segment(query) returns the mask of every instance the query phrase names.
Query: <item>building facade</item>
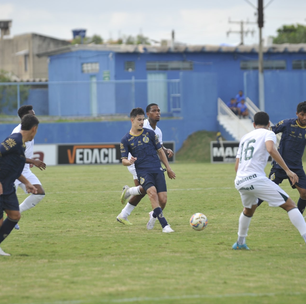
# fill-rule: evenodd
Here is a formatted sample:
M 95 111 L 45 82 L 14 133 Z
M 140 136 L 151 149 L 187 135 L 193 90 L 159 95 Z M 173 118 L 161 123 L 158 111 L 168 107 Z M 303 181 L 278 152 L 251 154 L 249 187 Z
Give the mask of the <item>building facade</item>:
M 43 52 L 61 47 L 70 44 L 68 41 L 53 38 L 33 33 L 14 36 L 13 38 L 0 39 L 0 69 L 10 73 L 15 80 L 19 80 L 26 81 L 38 79 L 48 79 L 48 58 L 37 57 L 37 54 Z

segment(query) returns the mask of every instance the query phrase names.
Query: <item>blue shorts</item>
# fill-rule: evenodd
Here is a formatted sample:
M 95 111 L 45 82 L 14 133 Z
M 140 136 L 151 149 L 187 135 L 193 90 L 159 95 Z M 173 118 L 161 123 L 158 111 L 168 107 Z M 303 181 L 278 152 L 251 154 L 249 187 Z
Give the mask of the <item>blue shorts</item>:
M 279 169 L 272 167 L 272 168 L 269 175 L 270 180 L 271 180 L 277 184 L 281 184 L 284 179 L 288 179 L 290 183 L 292 188 L 294 189 L 296 188 L 294 184 L 293 187 L 290 179 L 289 179 L 287 175 L 283 169 Z M 306 189 L 306 177 L 305 173 L 303 169 L 289 169 L 298 175 L 299 179 L 299 181 L 296 185 L 301 188 Z
M 146 192 L 150 187 L 154 186 L 156 189 L 158 194 L 160 192 L 165 192 L 168 190 L 167 189 L 164 172 L 162 170 L 161 172 L 155 173 L 149 173 L 137 172 L 138 178 L 138 180 L 140 184 L 145 190 Z
M 20 211 L 19 210 L 19 203 L 16 194 L 15 190 L 13 193 L 6 195 L 0 195 L 0 220 L 3 216 L 3 211 L 7 209 L 8 210 Z

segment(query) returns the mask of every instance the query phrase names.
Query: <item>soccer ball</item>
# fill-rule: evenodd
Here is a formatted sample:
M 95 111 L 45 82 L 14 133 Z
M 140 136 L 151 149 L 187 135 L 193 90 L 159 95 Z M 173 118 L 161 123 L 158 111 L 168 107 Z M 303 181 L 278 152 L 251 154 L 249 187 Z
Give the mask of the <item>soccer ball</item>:
M 192 215 L 190 219 L 190 225 L 194 230 L 199 231 L 203 230 L 207 225 L 208 223 L 207 217 L 204 214 L 200 213 L 196 213 Z

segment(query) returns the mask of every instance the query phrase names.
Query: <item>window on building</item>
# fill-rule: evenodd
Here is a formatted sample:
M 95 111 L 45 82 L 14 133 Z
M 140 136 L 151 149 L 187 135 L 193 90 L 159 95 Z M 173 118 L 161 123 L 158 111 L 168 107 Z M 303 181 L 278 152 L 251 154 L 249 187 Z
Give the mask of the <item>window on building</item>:
M 265 70 L 285 70 L 286 68 L 286 61 L 284 60 L 264 60 L 263 64 Z M 240 64 L 240 69 L 245 70 L 254 70 L 258 69 L 258 60 L 251 60 L 247 61 L 241 61 Z
M 295 60 L 293 61 L 292 62 L 292 69 L 296 69 L 294 70 L 300 69 L 305 70 L 306 68 L 306 60 Z
M 89 63 L 83 63 L 82 66 L 82 73 L 98 73 L 99 71 L 99 63 L 97 62 L 93 62 Z
M 146 64 L 146 70 L 155 71 L 153 70 L 157 71 L 164 70 L 162 71 L 169 70 L 193 70 L 193 62 L 191 61 L 148 61 Z
M 28 71 L 28 67 L 29 55 L 27 54 L 25 55 L 24 56 L 24 71 L 27 72 Z
M 135 71 L 135 62 L 133 61 L 125 61 L 124 71 L 125 69 L 125 71 L 129 71 L 130 72 Z

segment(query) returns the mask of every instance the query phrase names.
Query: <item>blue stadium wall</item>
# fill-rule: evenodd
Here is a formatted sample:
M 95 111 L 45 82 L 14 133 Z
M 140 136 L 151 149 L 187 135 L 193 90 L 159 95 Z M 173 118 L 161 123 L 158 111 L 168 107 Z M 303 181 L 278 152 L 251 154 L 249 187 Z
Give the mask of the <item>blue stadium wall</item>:
M 182 84 L 182 117 L 178 119 L 163 119 L 158 123 L 163 132 L 163 141 L 175 141 L 175 150 L 180 149 L 185 139 L 191 134 L 200 130 L 214 131 L 218 129 L 216 118 L 217 114 L 216 102 L 211 102 L 212 100 L 216 101 L 218 97 L 216 87 L 217 79 L 217 75 L 210 73 L 195 73 L 191 74 L 181 74 Z M 120 142 L 122 137 L 130 130 L 131 125 L 130 121 L 103 121 L 99 122 L 86 122 L 64 123 L 40 123 L 38 131 L 35 140 L 36 144 L 85 143 L 99 143 Z M 0 124 L 0 131 L 3 139 L 12 131 L 15 126 L 14 124 Z
M 168 79 L 181 79 L 181 115 L 179 119 L 162 119 L 159 124 L 163 131 L 165 141 L 175 141 L 177 151 L 189 135 L 200 130 L 219 131 L 220 127 L 217 122 L 217 98 L 221 97 L 225 102 L 241 89 L 258 105 L 258 71 L 251 71 L 247 72 L 240 69 L 240 60 L 257 60 L 257 54 L 209 53 L 193 53 L 175 54 L 171 53 L 159 54 L 114 53 L 97 51 L 78 51 L 50 57 L 48 99 L 44 90 L 31 95 L 37 107 L 40 98 L 48 101 L 45 108 L 40 104 L 41 110 L 48 108 L 50 114 L 57 113 L 59 106 L 57 102 L 58 96 L 67 102 L 61 107 L 61 115 L 71 115 L 72 110 L 78 115 L 84 115 L 84 104 L 88 98 L 90 92 L 80 82 L 89 81 L 91 74 L 82 74 L 82 63 L 89 62 L 100 62 L 100 71 L 96 75 L 97 81 L 103 81 L 103 71 L 109 71 L 110 80 L 118 80 L 143 79 L 147 79 L 146 61 L 179 60 L 191 60 L 194 64 L 194 70 L 185 72 L 173 71 L 167 71 Z M 296 53 L 265 54 L 265 59 L 282 59 L 287 61 L 287 71 L 265 71 L 265 109 L 270 115 L 272 123 L 290 117 L 295 117 L 297 103 L 306 99 L 306 72 L 292 70 L 292 60 L 304 59 L 305 55 Z M 90 143 L 119 142 L 124 134 L 130 129 L 130 121 L 110 122 L 102 121 L 100 122 L 66 123 L 41 123 L 36 139 L 36 143 Z M 117 109 L 122 109 L 122 113 L 128 113 L 131 109 L 125 105 L 125 93 L 117 90 L 115 85 L 110 84 L 107 94 L 108 103 L 104 105 L 108 114 L 116 113 Z M 9 124 L 0 124 L 0 130 L 3 138 L 10 133 L 15 125 Z M 136 69 L 132 72 L 124 71 L 124 61 L 135 61 Z M 147 94 L 145 88 L 140 96 Z M 55 91 L 51 86 L 56 86 Z M 119 99 L 118 94 L 123 94 Z

